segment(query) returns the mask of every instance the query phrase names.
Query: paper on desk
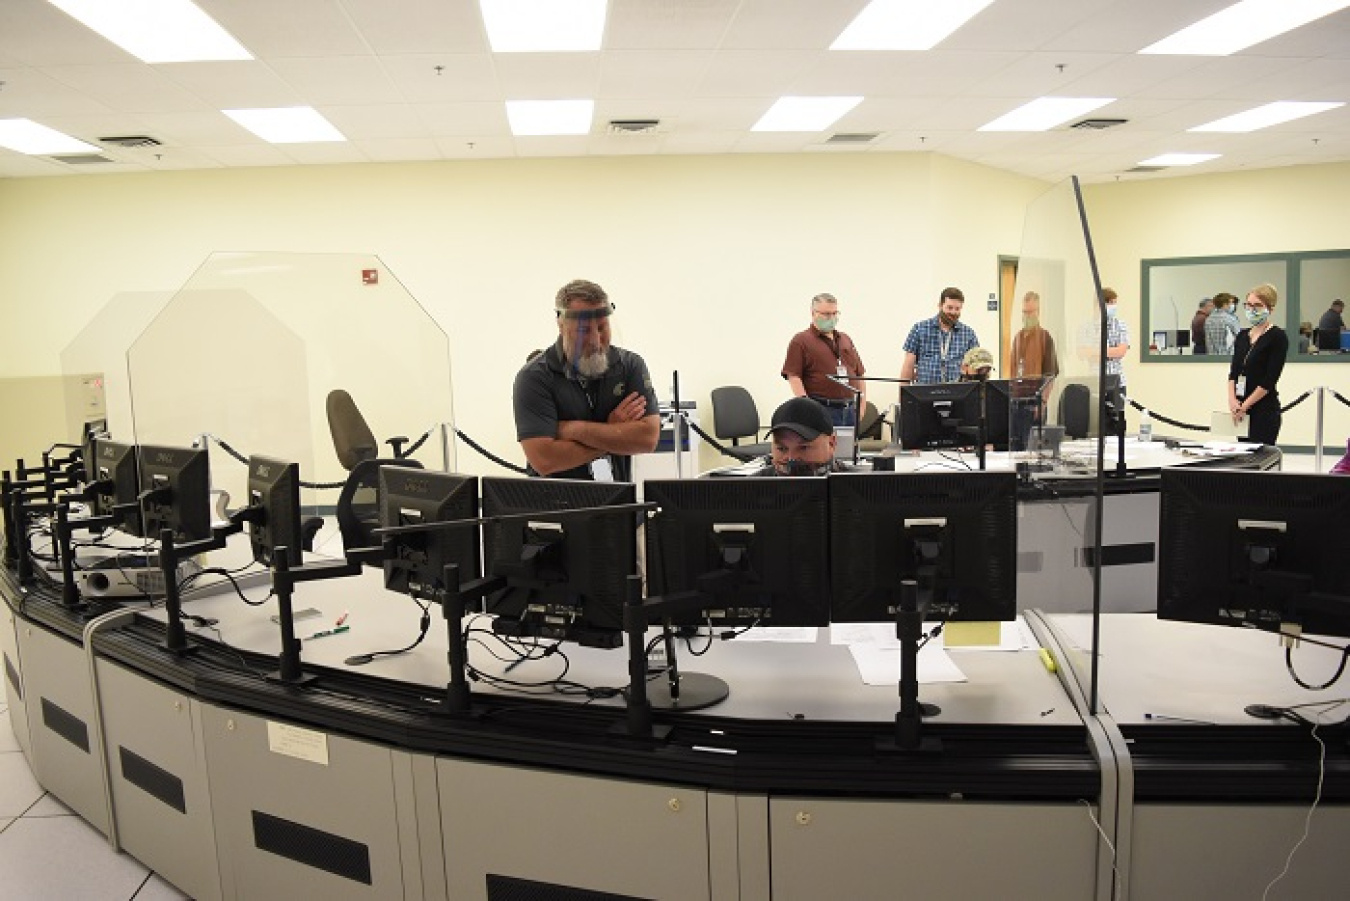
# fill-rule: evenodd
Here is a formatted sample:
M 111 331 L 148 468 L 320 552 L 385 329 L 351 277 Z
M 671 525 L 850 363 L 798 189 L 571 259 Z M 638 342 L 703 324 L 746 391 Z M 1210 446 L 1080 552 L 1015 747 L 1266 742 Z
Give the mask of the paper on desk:
M 815 627 L 753 627 L 736 635 L 733 641 L 742 642 L 816 643 L 819 629 Z
M 892 649 L 899 648 L 899 639 L 895 636 L 895 623 L 837 623 L 830 626 L 831 643 L 837 645 L 868 645 L 879 648 Z M 1000 623 L 1000 639 L 997 645 L 971 645 L 949 648 L 954 651 L 1016 651 L 1040 647 L 1022 628 L 1023 621 L 1020 615 L 1016 621 Z M 922 628 L 925 635 L 935 627 L 937 623 L 924 623 Z M 947 650 L 943 637 L 939 636 L 933 643 Z
M 898 648 L 888 648 L 865 644 L 849 644 L 849 650 L 857 665 L 864 684 L 878 686 L 896 686 L 900 677 L 900 652 Z M 918 680 L 920 684 L 967 681 L 965 676 L 948 655 L 936 642 L 930 642 L 920 650 L 917 658 Z

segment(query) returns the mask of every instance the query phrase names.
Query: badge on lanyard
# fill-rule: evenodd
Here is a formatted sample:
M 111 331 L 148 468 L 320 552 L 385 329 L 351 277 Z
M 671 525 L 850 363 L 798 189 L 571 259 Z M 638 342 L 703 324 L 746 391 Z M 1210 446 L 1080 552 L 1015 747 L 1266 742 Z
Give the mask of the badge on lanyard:
M 611 482 L 615 481 L 612 463 L 608 454 L 590 462 L 589 467 L 591 475 L 593 480 L 598 481 Z

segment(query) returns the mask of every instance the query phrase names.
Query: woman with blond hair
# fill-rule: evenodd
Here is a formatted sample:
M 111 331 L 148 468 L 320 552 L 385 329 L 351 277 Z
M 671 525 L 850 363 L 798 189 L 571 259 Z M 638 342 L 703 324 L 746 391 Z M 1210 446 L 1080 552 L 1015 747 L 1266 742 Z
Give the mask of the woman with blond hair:
M 1286 360 L 1289 344 L 1285 331 L 1272 323 L 1270 317 L 1278 302 L 1277 290 L 1271 284 L 1264 284 L 1250 290 L 1243 305 L 1243 313 L 1250 327 L 1240 332 L 1234 343 L 1233 357 L 1228 377 L 1229 407 L 1236 427 L 1247 420 L 1247 440 L 1268 445 L 1276 444 L 1282 421 L 1277 384 Z

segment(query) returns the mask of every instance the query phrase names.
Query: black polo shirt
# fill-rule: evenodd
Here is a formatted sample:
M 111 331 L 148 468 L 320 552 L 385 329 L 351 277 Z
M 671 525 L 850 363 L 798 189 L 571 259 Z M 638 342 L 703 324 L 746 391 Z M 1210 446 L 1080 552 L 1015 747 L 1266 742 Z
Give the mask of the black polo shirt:
M 611 345 L 608 352 L 609 368 L 599 379 L 582 379 L 566 364 L 559 339 L 555 344 L 519 370 L 513 386 L 513 407 L 518 441 L 539 437 L 556 437 L 558 422 L 573 420 L 604 422 L 624 397 L 635 391 L 643 395 L 647 403 L 647 415 L 658 415 L 658 402 L 647 367 L 640 355 Z M 615 480 L 632 481 L 631 457 L 611 454 Z M 591 479 L 589 467 L 583 466 L 553 474 L 557 478 Z

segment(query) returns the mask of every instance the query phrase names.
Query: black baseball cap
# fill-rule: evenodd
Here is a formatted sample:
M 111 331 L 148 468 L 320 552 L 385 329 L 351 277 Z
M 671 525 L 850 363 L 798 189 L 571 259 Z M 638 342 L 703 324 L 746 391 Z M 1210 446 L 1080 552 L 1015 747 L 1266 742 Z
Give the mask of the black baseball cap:
M 771 423 L 771 433 L 781 428 L 789 429 L 806 441 L 810 441 L 822 434 L 834 434 L 833 422 L 822 405 L 807 397 L 795 397 L 780 405 L 773 415 Z

